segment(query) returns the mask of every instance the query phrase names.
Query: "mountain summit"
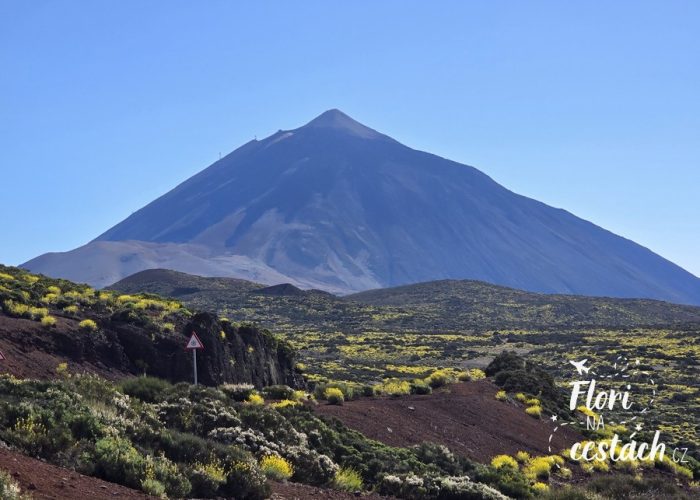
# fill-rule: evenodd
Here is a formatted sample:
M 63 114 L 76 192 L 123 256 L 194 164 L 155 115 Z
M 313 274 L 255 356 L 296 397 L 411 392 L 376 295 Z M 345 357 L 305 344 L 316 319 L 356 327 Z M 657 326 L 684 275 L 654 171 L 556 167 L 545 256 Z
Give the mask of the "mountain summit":
M 531 291 L 662 299 L 674 302 L 700 304 L 700 279 L 647 249 L 566 212 L 508 191 L 477 169 L 409 148 L 335 110 L 329 110 L 300 128 L 278 132 L 265 139 L 247 143 L 135 213 L 88 244 L 70 252 L 43 255 L 24 264 L 33 271 L 103 286 L 148 268 L 166 268 L 207 276 L 232 276 L 270 284 L 288 282 L 304 288 L 320 288 L 339 293 L 439 279 L 475 279 Z
M 331 129 L 339 131 L 359 137 L 370 139 L 376 139 L 378 138 L 389 139 L 389 138 L 366 126 L 356 121 L 341 111 L 336 109 L 332 109 L 323 113 L 301 128 L 308 128 Z

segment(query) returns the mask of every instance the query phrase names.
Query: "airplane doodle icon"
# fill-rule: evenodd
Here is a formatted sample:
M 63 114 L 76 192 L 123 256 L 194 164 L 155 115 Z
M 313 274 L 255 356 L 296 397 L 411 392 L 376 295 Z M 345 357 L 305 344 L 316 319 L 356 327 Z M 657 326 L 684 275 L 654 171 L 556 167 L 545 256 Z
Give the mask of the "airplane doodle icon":
M 586 367 L 585 365 L 587 361 L 587 359 L 583 359 L 582 361 L 569 361 L 576 369 L 578 373 L 579 374 L 588 373 L 590 369 L 590 367 Z

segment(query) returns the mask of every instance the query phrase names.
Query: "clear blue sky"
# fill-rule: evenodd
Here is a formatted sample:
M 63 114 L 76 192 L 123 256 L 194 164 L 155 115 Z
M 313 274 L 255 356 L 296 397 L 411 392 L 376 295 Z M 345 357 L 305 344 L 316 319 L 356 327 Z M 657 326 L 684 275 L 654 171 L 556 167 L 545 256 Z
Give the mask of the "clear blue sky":
M 3 209 L 0 262 L 16 265 L 43 252 L 66 250 L 84 244 L 137 209 L 248 140 L 302 124 L 328 108 L 337 108 L 410 146 L 478 167 L 511 190 L 565 209 L 642 244 L 700 276 L 700 1 L 536 2 L 460 1 L 448 2 L 372 1 L 346 2 L 124 1 L 0 1 L 0 197 Z

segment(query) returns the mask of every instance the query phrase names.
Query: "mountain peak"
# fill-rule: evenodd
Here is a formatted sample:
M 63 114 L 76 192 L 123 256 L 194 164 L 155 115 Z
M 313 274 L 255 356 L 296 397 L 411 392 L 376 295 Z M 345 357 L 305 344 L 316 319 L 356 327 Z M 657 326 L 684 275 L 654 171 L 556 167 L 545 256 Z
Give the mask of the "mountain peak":
M 364 138 L 373 138 L 384 137 L 382 134 L 358 122 L 338 109 L 330 109 L 318 116 L 302 127 L 305 129 L 331 129 L 347 133 Z

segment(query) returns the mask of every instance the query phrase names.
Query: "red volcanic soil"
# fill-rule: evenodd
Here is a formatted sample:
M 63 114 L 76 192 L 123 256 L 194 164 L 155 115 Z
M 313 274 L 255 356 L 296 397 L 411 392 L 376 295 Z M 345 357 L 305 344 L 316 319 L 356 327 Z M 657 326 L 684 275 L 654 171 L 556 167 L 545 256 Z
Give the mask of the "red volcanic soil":
M 450 385 L 429 395 L 414 395 L 397 398 L 366 398 L 346 402 L 341 406 L 323 404 L 316 407 L 317 412 L 326 416 L 336 417 L 349 427 L 388 445 L 405 447 L 426 442 L 440 443 L 446 446 L 455 453 L 486 464 L 494 455 L 505 454 L 513 455 L 520 450 L 539 455 L 549 454 L 548 443 L 549 437 L 556 424 L 548 420 L 539 420 L 527 415 L 522 407 L 508 402 L 501 402 L 494 398 L 498 389 L 489 379 Z M 552 441 L 552 453 L 556 453 L 583 439 L 580 434 L 569 428 L 558 429 Z
M 7 471 L 19 484 L 23 492 L 30 494 L 33 499 L 40 500 L 48 499 L 67 500 L 74 500 L 79 498 L 87 500 L 120 499 L 145 499 L 154 498 L 132 489 L 104 481 L 96 478 L 85 476 L 71 470 L 51 465 L 42 461 L 5 449 L 0 448 L 0 469 Z
M 84 372 L 95 373 L 109 379 L 121 378 L 129 374 L 106 367 L 98 362 L 92 363 L 84 359 L 78 362 L 56 353 L 60 351 L 59 347 L 70 336 L 78 337 L 87 335 L 78 331 L 78 321 L 60 317 L 56 317 L 57 323 L 56 328 L 48 330 L 36 321 L 6 316 L 0 312 L 0 348 L 6 359 L 0 361 L 0 373 L 8 373 L 20 378 L 31 378 L 48 379 L 56 377 L 56 367 L 63 362 L 67 362 L 70 372 Z

